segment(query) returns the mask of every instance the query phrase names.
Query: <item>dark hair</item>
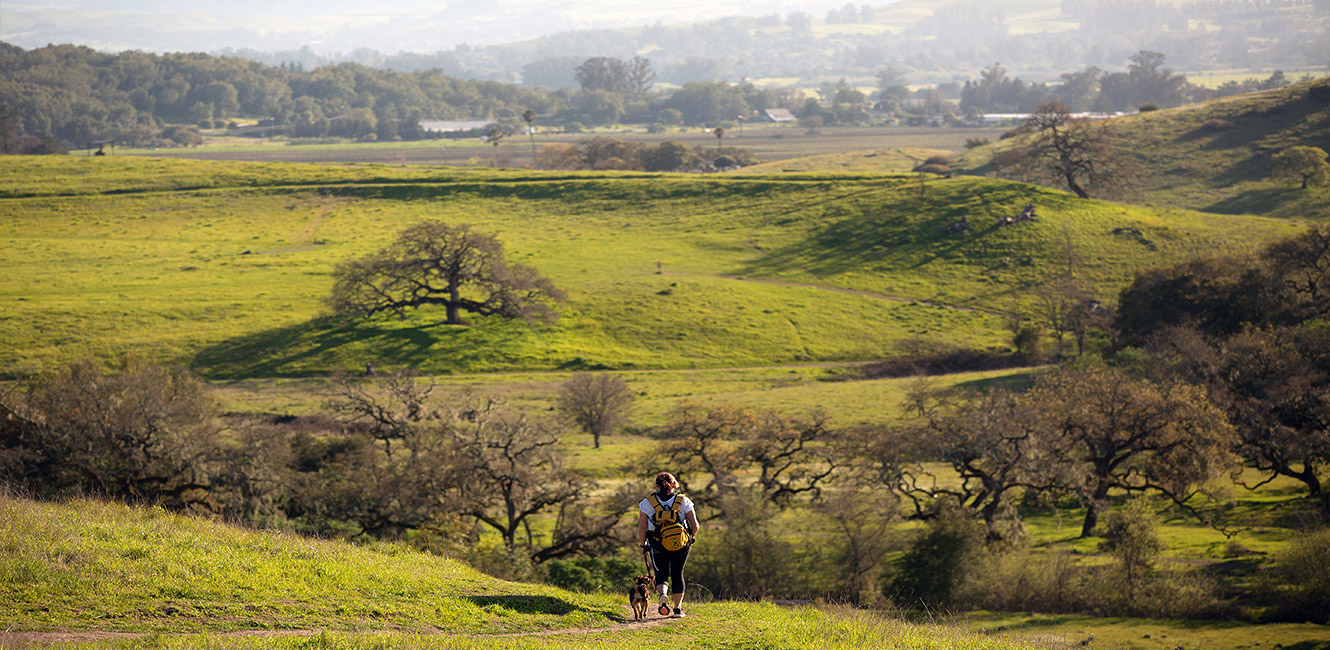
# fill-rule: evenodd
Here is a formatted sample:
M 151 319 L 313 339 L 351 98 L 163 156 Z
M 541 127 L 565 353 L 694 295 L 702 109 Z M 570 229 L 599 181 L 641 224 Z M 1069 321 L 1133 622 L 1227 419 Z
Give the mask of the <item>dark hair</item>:
M 655 483 L 658 491 L 662 493 L 667 493 L 673 489 L 673 485 L 677 484 L 677 480 L 670 472 L 659 472 L 655 478 Z

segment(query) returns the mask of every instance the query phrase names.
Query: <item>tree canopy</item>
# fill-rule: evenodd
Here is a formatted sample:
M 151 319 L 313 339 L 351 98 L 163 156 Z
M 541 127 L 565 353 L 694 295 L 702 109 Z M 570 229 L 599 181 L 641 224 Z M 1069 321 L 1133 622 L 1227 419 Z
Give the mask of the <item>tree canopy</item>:
M 1327 153 L 1318 147 L 1304 146 L 1292 146 L 1274 155 L 1271 160 L 1271 176 L 1276 179 L 1289 179 L 1301 182 L 1301 189 L 1305 189 L 1310 185 L 1322 185 L 1330 183 L 1330 163 L 1327 163 Z
M 329 302 L 335 312 L 342 315 L 368 317 L 386 312 L 405 317 L 406 310 L 429 305 L 444 306 L 448 324 L 465 324 L 460 312 L 537 320 L 553 320 L 556 316 L 549 303 L 563 300 L 563 293 L 531 267 L 506 261 L 501 243 L 492 235 L 477 232 L 464 224 L 453 226 L 437 221 L 424 221 L 403 231 L 393 243 L 374 254 L 342 263 L 334 270 L 335 284 Z

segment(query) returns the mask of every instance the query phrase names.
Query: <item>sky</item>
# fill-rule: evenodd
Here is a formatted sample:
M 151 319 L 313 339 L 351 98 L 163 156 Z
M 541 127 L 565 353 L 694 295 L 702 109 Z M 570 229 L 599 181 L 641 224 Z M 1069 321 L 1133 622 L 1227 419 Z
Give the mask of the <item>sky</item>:
M 510 42 L 573 29 L 683 23 L 737 15 L 754 16 L 806 11 L 817 17 L 848 0 L 621 0 L 393 0 L 385 2 L 338 0 L 309 1 L 215 0 L 5 0 L 0 3 L 0 40 L 26 49 L 54 43 L 74 43 L 108 51 L 135 49 L 155 52 L 178 51 L 215 51 L 226 48 L 272 51 L 310 47 L 324 55 L 367 47 L 386 53 L 448 51 L 460 43 L 483 44 Z

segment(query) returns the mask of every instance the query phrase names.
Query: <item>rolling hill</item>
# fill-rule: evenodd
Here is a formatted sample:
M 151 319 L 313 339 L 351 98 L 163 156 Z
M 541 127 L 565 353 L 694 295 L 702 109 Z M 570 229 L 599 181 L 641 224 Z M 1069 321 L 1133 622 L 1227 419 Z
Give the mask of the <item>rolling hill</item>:
M 714 367 L 878 358 L 898 354 L 909 341 L 926 336 L 977 349 L 1005 346 L 1007 315 L 1028 313 L 1034 288 L 1072 266 L 1102 297 L 1114 294 L 1138 269 L 1220 250 L 1241 251 L 1296 231 L 1288 222 L 1076 200 L 1067 194 L 1008 181 L 971 177 L 921 182 L 914 176 L 811 174 L 697 176 L 607 173 L 553 174 L 168 161 L 133 158 L 9 159 L 0 160 L 0 242 L 0 318 L 5 324 L 0 364 L 11 377 L 29 374 L 80 355 L 113 358 L 130 351 L 190 365 L 212 378 L 314 375 L 378 365 L 410 365 L 428 373 L 555 369 Z M 442 315 L 424 309 L 401 321 L 384 319 L 348 324 L 323 316 L 335 263 L 380 248 L 405 226 L 430 218 L 465 223 L 500 235 L 513 259 L 532 265 L 570 294 L 558 323 L 540 327 L 487 319 L 470 328 L 441 326 Z M 1038 220 L 1004 228 L 995 223 L 1035 203 Z M 948 236 L 940 229 L 965 218 L 973 228 Z
M 1140 167 L 1139 177 L 1123 200 L 1147 205 L 1172 206 L 1219 214 L 1254 214 L 1295 219 L 1330 219 L 1330 187 L 1299 190 L 1296 184 L 1268 179 L 1270 156 L 1289 146 L 1304 145 L 1330 150 L 1330 102 L 1323 93 L 1330 93 L 1330 79 L 1324 78 L 1281 88 L 1119 118 L 1109 121 L 1119 134 L 1115 144 L 1134 158 Z M 991 158 L 995 153 L 1020 146 L 1022 138 L 1012 138 L 961 154 L 955 168 L 962 173 L 992 175 Z

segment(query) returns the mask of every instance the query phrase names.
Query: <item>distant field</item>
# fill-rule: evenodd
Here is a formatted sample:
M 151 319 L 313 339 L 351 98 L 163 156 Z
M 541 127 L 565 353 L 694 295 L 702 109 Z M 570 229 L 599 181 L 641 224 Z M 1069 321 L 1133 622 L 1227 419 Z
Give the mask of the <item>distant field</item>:
M 1193 71 L 1187 71 L 1183 73 L 1189 83 L 1206 88 L 1214 89 L 1228 82 L 1242 82 L 1250 79 L 1265 80 L 1274 72 L 1275 68 L 1266 69 L 1224 69 Z M 1325 68 L 1311 68 L 1289 67 L 1281 69 L 1289 80 L 1296 80 L 1305 75 L 1316 77 L 1323 76 L 1330 71 Z
M 398 143 L 351 143 L 339 145 L 306 145 L 292 146 L 238 142 L 223 142 L 198 148 L 151 151 L 129 150 L 119 154 L 226 161 L 265 161 L 425 165 L 525 167 L 532 164 L 531 141 L 522 135 L 503 140 L 497 149 L 476 138 L 460 141 L 444 140 Z M 796 126 L 753 125 L 727 130 L 722 145 L 748 149 L 761 161 L 777 161 L 808 156 L 867 150 L 888 150 L 906 148 L 961 150 L 967 138 L 985 138 L 996 140 L 1006 128 L 893 127 L 822 127 L 813 135 Z M 713 147 L 718 143 L 713 135 L 697 128 L 688 128 L 650 135 L 639 130 L 602 131 L 580 134 L 538 134 L 535 139 L 537 149 L 548 143 L 574 143 L 592 137 L 607 137 L 650 143 L 677 140 L 693 146 Z
M 804 364 L 749 368 L 613 371 L 625 381 L 635 396 L 632 412 L 632 429 L 645 429 L 666 423 L 674 409 L 684 403 L 741 405 L 803 416 L 819 411 L 837 426 L 882 425 L 899 420 L 902 399 L 918 378 L 852 380 L 856 365 Z M 323 408 L 326 379 L 249 379 L 215 383 L 214 393 L 224 411 L 294 414 L 311 413 Z M 557 403 L 559 386 L 570 378 L 571 372 L 518 373 L 433 376 L 436 393 L 452 396 L 468 393 L 498 397 L 530 413 L 549 413 Z M 937 388 L 1028 384 L 1035 369 L 1014 369 L 944 375 L 929 380 Z M 591 438 L 569 434 L 569 450 L 588 446 Z

